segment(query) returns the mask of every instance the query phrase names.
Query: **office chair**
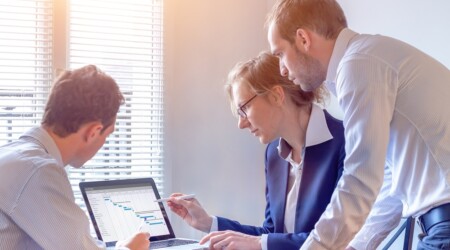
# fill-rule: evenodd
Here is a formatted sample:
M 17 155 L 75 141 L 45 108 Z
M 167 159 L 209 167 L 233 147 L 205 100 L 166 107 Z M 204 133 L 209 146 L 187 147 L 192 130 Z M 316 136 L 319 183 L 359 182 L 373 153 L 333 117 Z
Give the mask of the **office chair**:
M 411 217 L 408 217 L 407 219 L 397 231 L 393 237 L 390 240 L 383 248 L 383 250 L 389 250 L 389 248 L 395 241 L 403 231 L 404 230 L 405 230 L 405 234 L 403 246 L 403 250 L 412 250 L 412 244 L 414 232 L 414 225 L 415 219 Z

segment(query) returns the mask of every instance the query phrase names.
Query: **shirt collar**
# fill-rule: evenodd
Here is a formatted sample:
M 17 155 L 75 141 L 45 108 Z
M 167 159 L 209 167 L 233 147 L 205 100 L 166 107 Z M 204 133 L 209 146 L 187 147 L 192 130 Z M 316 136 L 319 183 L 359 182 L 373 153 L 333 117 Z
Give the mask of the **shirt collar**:
M 346 51 L 348 45 L 351 39 L 359 34 L 345 27 L 340 33 L 336 41 L 328 67 L 327 74 L 325 82 L 326 87 L 336 96 L 336 85 L 335 87 L 336 79 L 337 69 Z
M 323 143 L 324 142 L 333 139 L 333 137 L 330 132 L 327 125 L 324 112 L 317 104 L 313 104 L 306 132 L 305 147 L 308 147 Z M 280 138 L 278 148 L 279 156 L 286 160 L 292 150 L 292 147 L 282 138 Z
M 37 141 L 47 152 L 48 153 L 62 166 L 64 166 L 60 152 L 56 144 L 49 134 L 41 127 L 33 127 L 22 135 L 20 136 L 22 137 L 19 138 L 30 137 Z

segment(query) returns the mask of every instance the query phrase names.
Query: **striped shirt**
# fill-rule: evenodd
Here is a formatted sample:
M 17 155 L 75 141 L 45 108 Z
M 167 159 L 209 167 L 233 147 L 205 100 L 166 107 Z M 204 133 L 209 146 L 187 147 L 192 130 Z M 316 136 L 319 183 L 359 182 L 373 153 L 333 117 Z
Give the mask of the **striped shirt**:
M 99 249 L 95 240 L 90 236 L 89 221 L 86 215 L 75 202 L 74 197 L 69 180 L 64 168 L 60 153 L 55 143 L 44 129 L 37 127 L 28 131 L 16 141 L 0 147 L 0 249 L 4 250 L 13 249 Z
M 351 244 L 355 249 L 374 249 L 395 225 L 383 223 L 394 220 L 397 224 L 401 216 L 420 216 L 434 207 L 450 202 L 450 71 L 442 64 L 417 49 L 398 40 L 378 35 L 368 35 L 358 34 L 345 28 L 339 35 L 330 60 L 327 75 L 326 86 L 335 94 L 344 113 L 343 121 L 345 129 L 346 149 L 345 170 L 328 207 L 301 249 L 344 249 L 365 222 L 365 224 Z M 371 215 L 366 219 L 383 183 L 381 196 L 374 205 Z M 389 173 L 384 175 L 386 165 Z

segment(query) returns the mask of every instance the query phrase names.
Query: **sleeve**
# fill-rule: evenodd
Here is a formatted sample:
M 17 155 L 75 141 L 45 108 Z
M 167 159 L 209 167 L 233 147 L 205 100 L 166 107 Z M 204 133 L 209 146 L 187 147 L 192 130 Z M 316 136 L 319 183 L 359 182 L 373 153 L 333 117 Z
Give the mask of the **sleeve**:
M 267 235 L 267 249 L 272 250 L 278 249 L 291 250 L 298 250 L 299 248 L 306 239 L 310 233 L 300 233 L 296 234 L 290 233 L 275 233 L 267 228 L 265 227 L 257 227 L 253 226 L 243 225 L 236 221 L 234 221 L 224 218 L 218 217 L 219 230 L 229 230 L 236 231 L 247 234 L 257 236 L 263 235 Z
M 344 164 L 344 172 L 333 195 L 330 203 L 313 230 L 310 236 L 301 249 L 344 249 L 363 225 L 378 194 L 383 182 L 386 153 L 389 139 L 390 124 L 394 110 L 397 87 L 397 74 L 390 66 L 380 60 L 364 55 L 354 55 L 350 60 L 342 61 L 337 73 L 336 89 L 339 104 L 344 113 L 344 123 L 347 155 Z
M 56 165 L 51 165 L 40 168 L 34 173 L 26 184 L 18 200 L 17 205 L 12 211 L 10 215 L 19 226 L 38 244 L 44 249 L 101 249 L 97 245 L 95 240 L 90 234 L 90 230 L 89 221 L 86 215 L 82 210 L 75 202 L 69 181 L 63 168 Z
M 310 233 L 303 232 L 301 233 L 274 233 L 268 234 L 268 249 L 271 250 L 281 249 L 290 250 L 298 250 L 300 246 L 304 243 L 307 238 L 309 234 Z
M 217 217 L 218 225 L 218 231 L 230 230 L 239 232 L 251 235 L 258 236 L 262 234 L 267 234 L 272 231 L 274 231 L 269 228 L 262 226 L 264 227 L 259 227 L 247 225 L 240 224 L 238 221 L 236 221 L 221 217 Z
M 392 184 L 392 174 L 390 168 L 386 167 L 385 169 L 384 182 L 379 195 L 363 227 L 349 244 L 355 249 L 376 249 L 376 248 L 400 222 L 402 214 L 402 205 L 401 201 L 389 195 Z

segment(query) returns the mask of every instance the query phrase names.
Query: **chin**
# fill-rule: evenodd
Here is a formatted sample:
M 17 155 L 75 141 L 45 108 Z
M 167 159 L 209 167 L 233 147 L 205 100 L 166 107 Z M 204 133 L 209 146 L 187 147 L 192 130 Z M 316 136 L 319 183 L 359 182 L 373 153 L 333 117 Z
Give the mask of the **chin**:
M 84 164 L 86 162 L 71 162 L 70 165 L 71 167 L 76 168 L 81 168 Z
M 302 90 L 306 92 L 310 92 L 314 90 L 315 88 L 314 89 L 311 85 L 307 84 L 296 84 L 300 86 Z
M 260 136 L 259 140 L 261 144 L 267 144 L 271 142 L 272 141 L 267 138 L 261 137 Z

